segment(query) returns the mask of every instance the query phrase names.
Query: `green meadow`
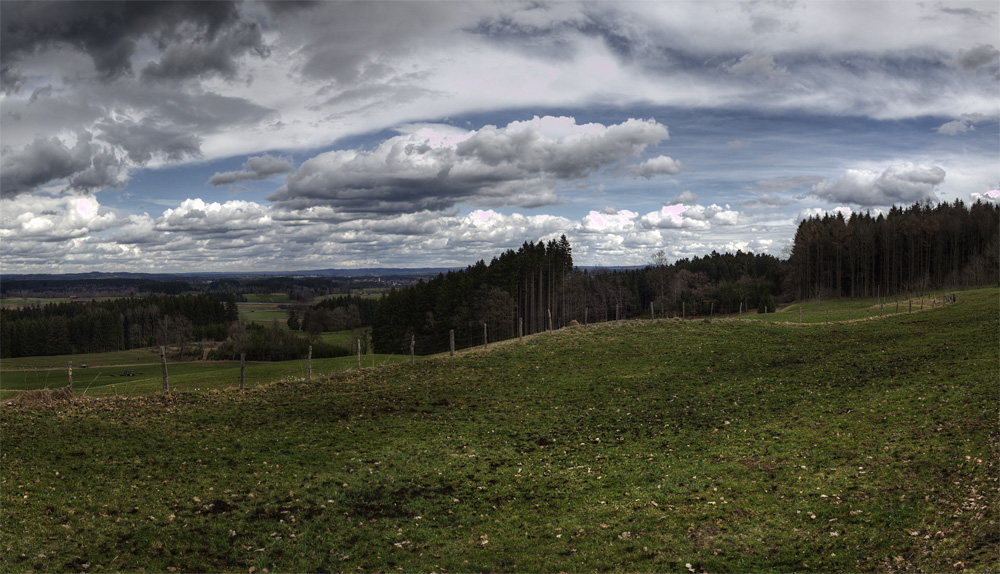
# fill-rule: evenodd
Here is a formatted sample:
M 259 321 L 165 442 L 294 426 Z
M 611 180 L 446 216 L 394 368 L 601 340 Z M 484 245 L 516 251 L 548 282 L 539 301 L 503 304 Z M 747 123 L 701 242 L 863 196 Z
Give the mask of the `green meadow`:
M 420 571 L 619 572 L 995 572 L 1000 570 L 1000 433 L 999 290 L 959 291 L 956 303 L 864 321 L 825 323 L 825 317 L 798 325 L 795 306 L 785 310 L 786 320 L 633 321 L 569 328 L 459 353 L 304 380 L 297 376 L 238 392 L 230 376 L 190 373 L 206 381 L 163 395 L 85 397 L 46 405 L 1 405 L 0 556 L 5 571 L 288 572 Z
M 88 369 L 74 368 L 74 394 L 78 397 L 115 395 L 134 396 L 162 393 L 162 365 L 158 362 L 150 364 L 148 356 L 142 356 L 146 363 L 109 363 L 105 366 L 88 364 Z M 168 383 L 172 392 L 219 390 L 240 386 L 240 361 L 195 361 L 191 362 L 173 362 L 168 364 Z M 0 371 L 0 400 L 12 400 L 24 391 L 61 388 L 67 386 L 68 374 L 63 360 L 61 368 Z M 244 383 L 246 387 L 254 387 L 282 380 L 304 379 L 310 374 L 308 361 L 303 359 L 277 362 L 245 362 Z M 312 377 L 319 378 L 357 367 L 357 356 L 312 359 Z M 371 368 L 410 359 L 401 355 L 369 354 L 362 356 L 362 366 Z M 127 353 L 107 353 L 81 356 L 84 361 L 108 355 L 121 356 Z M 23 359 L 12 359 L 11 361 L 30 362 Z
M 272 304 L 258 303 L 240 303 L 238 306 L 241 320 L 262 324 L 268 327 L 277 322 L 278 327 L 284 330 L 288 330 L 287 321 L 289 317 L 289 311 L 286 309 L 281 309 L 277 303 Z
M 269 303 L 278 304 L 280 303 L 285 304 L 292 303 L 288 293 L 277 293 L 251 294 L 243 294 L 247 303 Z

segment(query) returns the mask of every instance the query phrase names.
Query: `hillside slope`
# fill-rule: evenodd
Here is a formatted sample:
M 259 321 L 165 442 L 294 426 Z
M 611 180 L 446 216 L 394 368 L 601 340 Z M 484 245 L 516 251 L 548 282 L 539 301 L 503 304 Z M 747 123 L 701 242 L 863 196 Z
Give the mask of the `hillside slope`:
M 799 326 L 750 322 L 641 322 L 568 329 L 449 357 L 356 372 L 320 382 L 279 384 L 249 392 L 181 393 L 171 398 L 94 399 L 40 408 L 4 407 L 2 421 L 0 559 L 10 571 L 506 571 L 995 571 L 1000 567 L 998 528 L 998 290 L 959 293 L 956 305 L 874 321 Z

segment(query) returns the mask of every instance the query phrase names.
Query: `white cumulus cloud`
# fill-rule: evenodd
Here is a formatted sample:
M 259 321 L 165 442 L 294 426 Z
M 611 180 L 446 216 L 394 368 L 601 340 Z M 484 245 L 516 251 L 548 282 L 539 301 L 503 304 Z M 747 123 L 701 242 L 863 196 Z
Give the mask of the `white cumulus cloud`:
M 33 238 L 45 241 L 61 240 L 81 237 L 108 229 L 116 225 L 120 219 L 116 213 L 101 206 L 96 197 L 89 194 L 69 194 L 54 196 L 33 194 L 35 195 L 19 195 L 12 198 L 0 200 L 0 237 L 7 239 L 23 239 Z
M 485 206 L 513 205 L 531 208 L 558 202 L 555 189 L 562 182 L 582 180 L 594 173 L 641 153 L 645 148 L 669 137 L 667 127 L 653 120 L 629 119 L 619 124 L 577 124 L 574 118 L 545 116 L 511 123 L 503 127 L 488 125 L 478 130 L 462 132 L 448 126 L 427 126 L 387 139 L 371 150 L 335 150 L 321 154 L 303 163 L 269 199 L 281 206 L 296 209 L 318 206 L 329 206 L 343 212 L 364 213 L 391 213 L 447 209 L 460 202 L 474 199 Z
M 667 156 L 659 156 L 647 160 L 636 166 L 631 167 L 630 170 L 633 174 L 647 179 L 659 175 L 676 175 L 683 169 L 683 165 L 679 161 Z
M 900 203 L 912 203 L 922 201 L 938 201 L 935 191 L 936 187 L 944 181 L 946 173 L 941 167 L 935 166 L 918 165 L 908 162 L 903 164 L 891 165 L 881 172 L 857 169 L 849 169 L 836 179 L 819 182 L 810 188 L 808 194 L 835 203 L 846 203 L 864 206 L 885 206 Z

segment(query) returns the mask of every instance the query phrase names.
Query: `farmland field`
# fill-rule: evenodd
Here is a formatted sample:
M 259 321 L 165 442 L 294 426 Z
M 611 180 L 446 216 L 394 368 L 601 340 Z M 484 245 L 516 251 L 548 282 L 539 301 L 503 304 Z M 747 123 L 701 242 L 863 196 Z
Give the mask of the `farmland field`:
M 402 571 L 839 572 L 869 571 L 994 572 L 1000 569 L 998 391 L 998 289 L 959 292 L 956 304 L 868 321 L 803 325 L 757 321 L 636 321 L 573 328 L 423 361 L 339 374 L 312 382 L 285 381 L 245 391 L 177 391 L 172 397 L 92 398 L 37 407 L 2 406 L 0 557 L 7 571 Z
M 278 303 L 237 303 L 241 321 L 248 321 L 269 326 L 276 322 L 279 327 L 284 330 L 288 330 L 287 321 L 289 317 L 289 311 L 286 309 L 280 309 Z
M 117 299 L 120 297 L 7 297 L 0 300 L 0 308 L 9 309 L 16 309 L 33 306 L 43 306 L 50 304 L 73 302 L 108 301 L 109 300 Z
M 244 294 L 245 300 L 249 303 L 270 303 L 277 304 L 281 303 L 285 304 L 292 303 L 287 293 L 268 293 L 264 294 Z

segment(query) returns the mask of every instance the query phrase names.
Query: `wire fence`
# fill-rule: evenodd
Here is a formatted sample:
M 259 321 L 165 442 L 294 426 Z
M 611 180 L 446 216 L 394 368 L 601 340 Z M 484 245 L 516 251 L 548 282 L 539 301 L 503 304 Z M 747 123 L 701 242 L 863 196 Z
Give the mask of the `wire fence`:
M 472 324 L 461 330 L 451 329 L 447 332 L 413 333 L 399 341 L 399 349 L 386 351 L 392 354 L 409 354 L 412 361 L 418 356 L 454 353 L 461 350 L 478 347 L 570 326 L 583 326 L 627 320 L 700 320 L 716 318 L 743 321 L 758 321 L 789 324 L 839 323 L 880 318 L 938 308 L 957 303 L 956 293 L 908 298 L 880 299 L 873 305 L 857 305 L 822 302 L 793 304 L 778 311 L 759 313 L 755 311 L 745 313 L 740 309 L 735 313 L 720 312 L 716 315 L 713 308 L 708 316 L 696 314 L 688 317 L 683 306 L 681 313 L 657 314 L 653 305 L 645 313 L 632 315 L 618 307 L 613 318 L 609 320 L 606 312 L 591 318 L 589 310 L 584 310 L 580 318 L 565 316 L 557 318 L 547 313 L 543 323 L 534 320 L 530 334 L 526 331 L 524 317 L 514 317 L 501 321 L 483 322 L 476 329 Z M 170 394 L 167 349 L 161 345 L 159 349 L 163 394 Z M 68 383 L 65 390 L 71 398 L 74 390 L 73 365 L 71 360 L 67 366 Z M 312 379 L 312 346 L 307 354 L 305 380 Z M 244 354 L 240 361 L 240 389 L 245 387 L 246 363 Z M 358 368 L 362 365 L 362 345 L 357 339 L 354 346 L 357 354 Z
M 574 325 L 584 326 L 627 320 L 662 320 L 666 319 L 686 321 L 719 319 L 790 324 L 829 324 L 871 319 L 927 310 L 956 302 L 954 293 L 911 298 L 899 297 L 881 299 L 872 304 L 853 305 L 849 302 L 808 302 L 789 305 L 779 310 L 773 308 L 762 311 L 709 305 L 699 305 L 690 313 L 684 304 L 679 311 L 660 312 L 653 305 L 641 311 L 630 307 L 619 307 L 610 313 L 605 310 L 585 310 L 577 316 L 553 317 L 546 315 L 543 325 L 536 323 L 531 332 L 527 331 L 525 318 L 511 317 L 504 320 L 471 324 L 462 329 L 452 329 L 446 332 L 422 332 L 414 328 L 406 335 L 398 339 L 396 346 L 386 352 L 405 354 L 412 357 L 451 353 L 466 349 L 486 346 L 490 344 Z

